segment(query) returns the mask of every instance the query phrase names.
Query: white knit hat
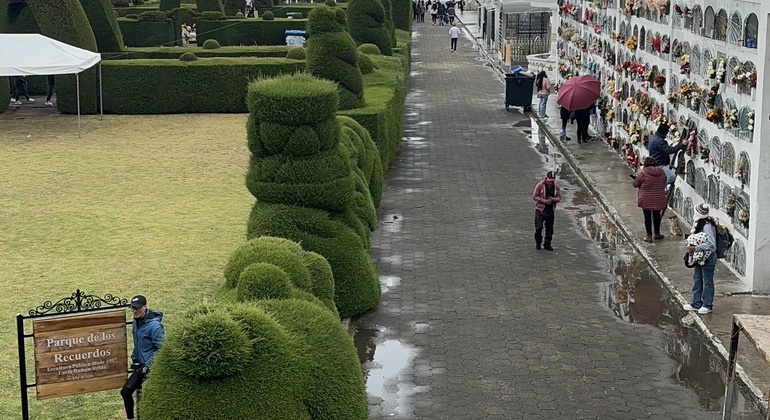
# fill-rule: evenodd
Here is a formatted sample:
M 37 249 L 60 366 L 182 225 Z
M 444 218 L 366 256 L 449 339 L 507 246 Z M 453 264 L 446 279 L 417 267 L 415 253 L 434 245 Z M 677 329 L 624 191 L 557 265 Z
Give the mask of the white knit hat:
M 708 204 L 704 203 L 702 203 L 697 206 L 696 206 L 693 217 L 694 222 L 696 222 L 701 219 L 708 217 L 710 209 Z

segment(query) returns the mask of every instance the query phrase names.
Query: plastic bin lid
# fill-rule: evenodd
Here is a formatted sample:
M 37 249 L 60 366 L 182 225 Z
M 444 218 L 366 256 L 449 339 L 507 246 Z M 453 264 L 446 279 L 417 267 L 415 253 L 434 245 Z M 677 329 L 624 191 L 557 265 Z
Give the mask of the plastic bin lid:
M 306 31 L 304 30 L 285 30 L 285 35 L 300 35 L 304 36 L 306 35 Z
M 515 73 L 522 72 L 523 70 L 523 68 L 519 65 L 515 65 L 517 66 L 512 67 L 510 71 L 510 73 Z

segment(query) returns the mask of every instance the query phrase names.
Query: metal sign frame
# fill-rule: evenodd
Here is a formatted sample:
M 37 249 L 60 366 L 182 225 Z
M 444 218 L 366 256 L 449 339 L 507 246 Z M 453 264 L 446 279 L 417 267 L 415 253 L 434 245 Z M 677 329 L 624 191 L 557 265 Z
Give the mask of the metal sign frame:
M 34 337 L 34 333 L 25 333 L 24 326 L 24 321 L 28 319 L 50 317 L 83 313 L 111 310 L 130 306 L 129 300 L 110 294 L 106 294 L 102 297 L 95 295 L 86 294 L 78 288 L 74 293 L 55 302 L 48 301 L 28 311 L 27 315 L 17 314 L 17 333 L 19 357 L 19 368 L 21 407 L 22 420 L 29 420 L 28 394 L 27 390 L 38 385 L 34 383 L 27 383 L 25 339 Z M 127 325 L 132 324 L 128 320 Z

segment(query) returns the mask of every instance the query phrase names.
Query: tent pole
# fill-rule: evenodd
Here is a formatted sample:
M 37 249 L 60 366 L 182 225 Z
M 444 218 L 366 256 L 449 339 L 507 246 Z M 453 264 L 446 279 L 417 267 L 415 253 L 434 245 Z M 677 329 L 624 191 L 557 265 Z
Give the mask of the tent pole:
M 78 130 L 78 136 L 80 139 L 81 135 L 81 127 L 80 106 L 80 99 L 79 78 L 79 74 L 76 73 L 76 77 L 77 97 L 77 108 L 78 116 L 77 120 Z
M 100 120 L 103 120 L 103 99 L 102 78 L 102 72 L 101 61 L 99 64 L 99 77 L 100 97 Z

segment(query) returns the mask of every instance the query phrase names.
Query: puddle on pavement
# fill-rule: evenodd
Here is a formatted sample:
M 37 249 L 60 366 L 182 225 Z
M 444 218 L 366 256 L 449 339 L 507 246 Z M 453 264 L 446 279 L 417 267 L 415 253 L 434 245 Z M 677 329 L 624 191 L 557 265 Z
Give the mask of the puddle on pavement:
M 677 364 L 672 379 L 694 390 L 703 406 L 709 410 L 721 412 L 724 398 L 724 382 L 721 378 L 725 367 L 720 363 L 721 358 L 713 354 L 701 339 L 698 333 L 690 327 L 694 315 L 686 313 L 658 282 L 657 278 L 629 244 L 608 217 L 600 211 L 586 211 L 585 205 L 591 203 L 591 198 L 576 192 L 571 202 L 565 208 L 574 210 L 579 226 L 598 246 L 607 259 L 609 272 L 614 275 L 615 279 L 602 285 L 601 291 L 604 302 L 616 317 L 630 323 L 651 325 L 662 329 L 665 337 L 665 352 Z M 758 411 L 740 393 L 736 392 L 733 419 L 761 419 Z
M 379 340 L 385 333 L 384 329 L 355 329 L 354 342 L 362 367 L 366 383 L 366 388 L 370 409 L 370 414 L 380 417 L 407 416 L 412 408 L 412 394 L 425 391 L 413 383 L 402 380 L 401 375 L 410 368 L 417 351 L 412 347 L 396 339 Z M 428 328 L 426 324 L 415 328 Z

